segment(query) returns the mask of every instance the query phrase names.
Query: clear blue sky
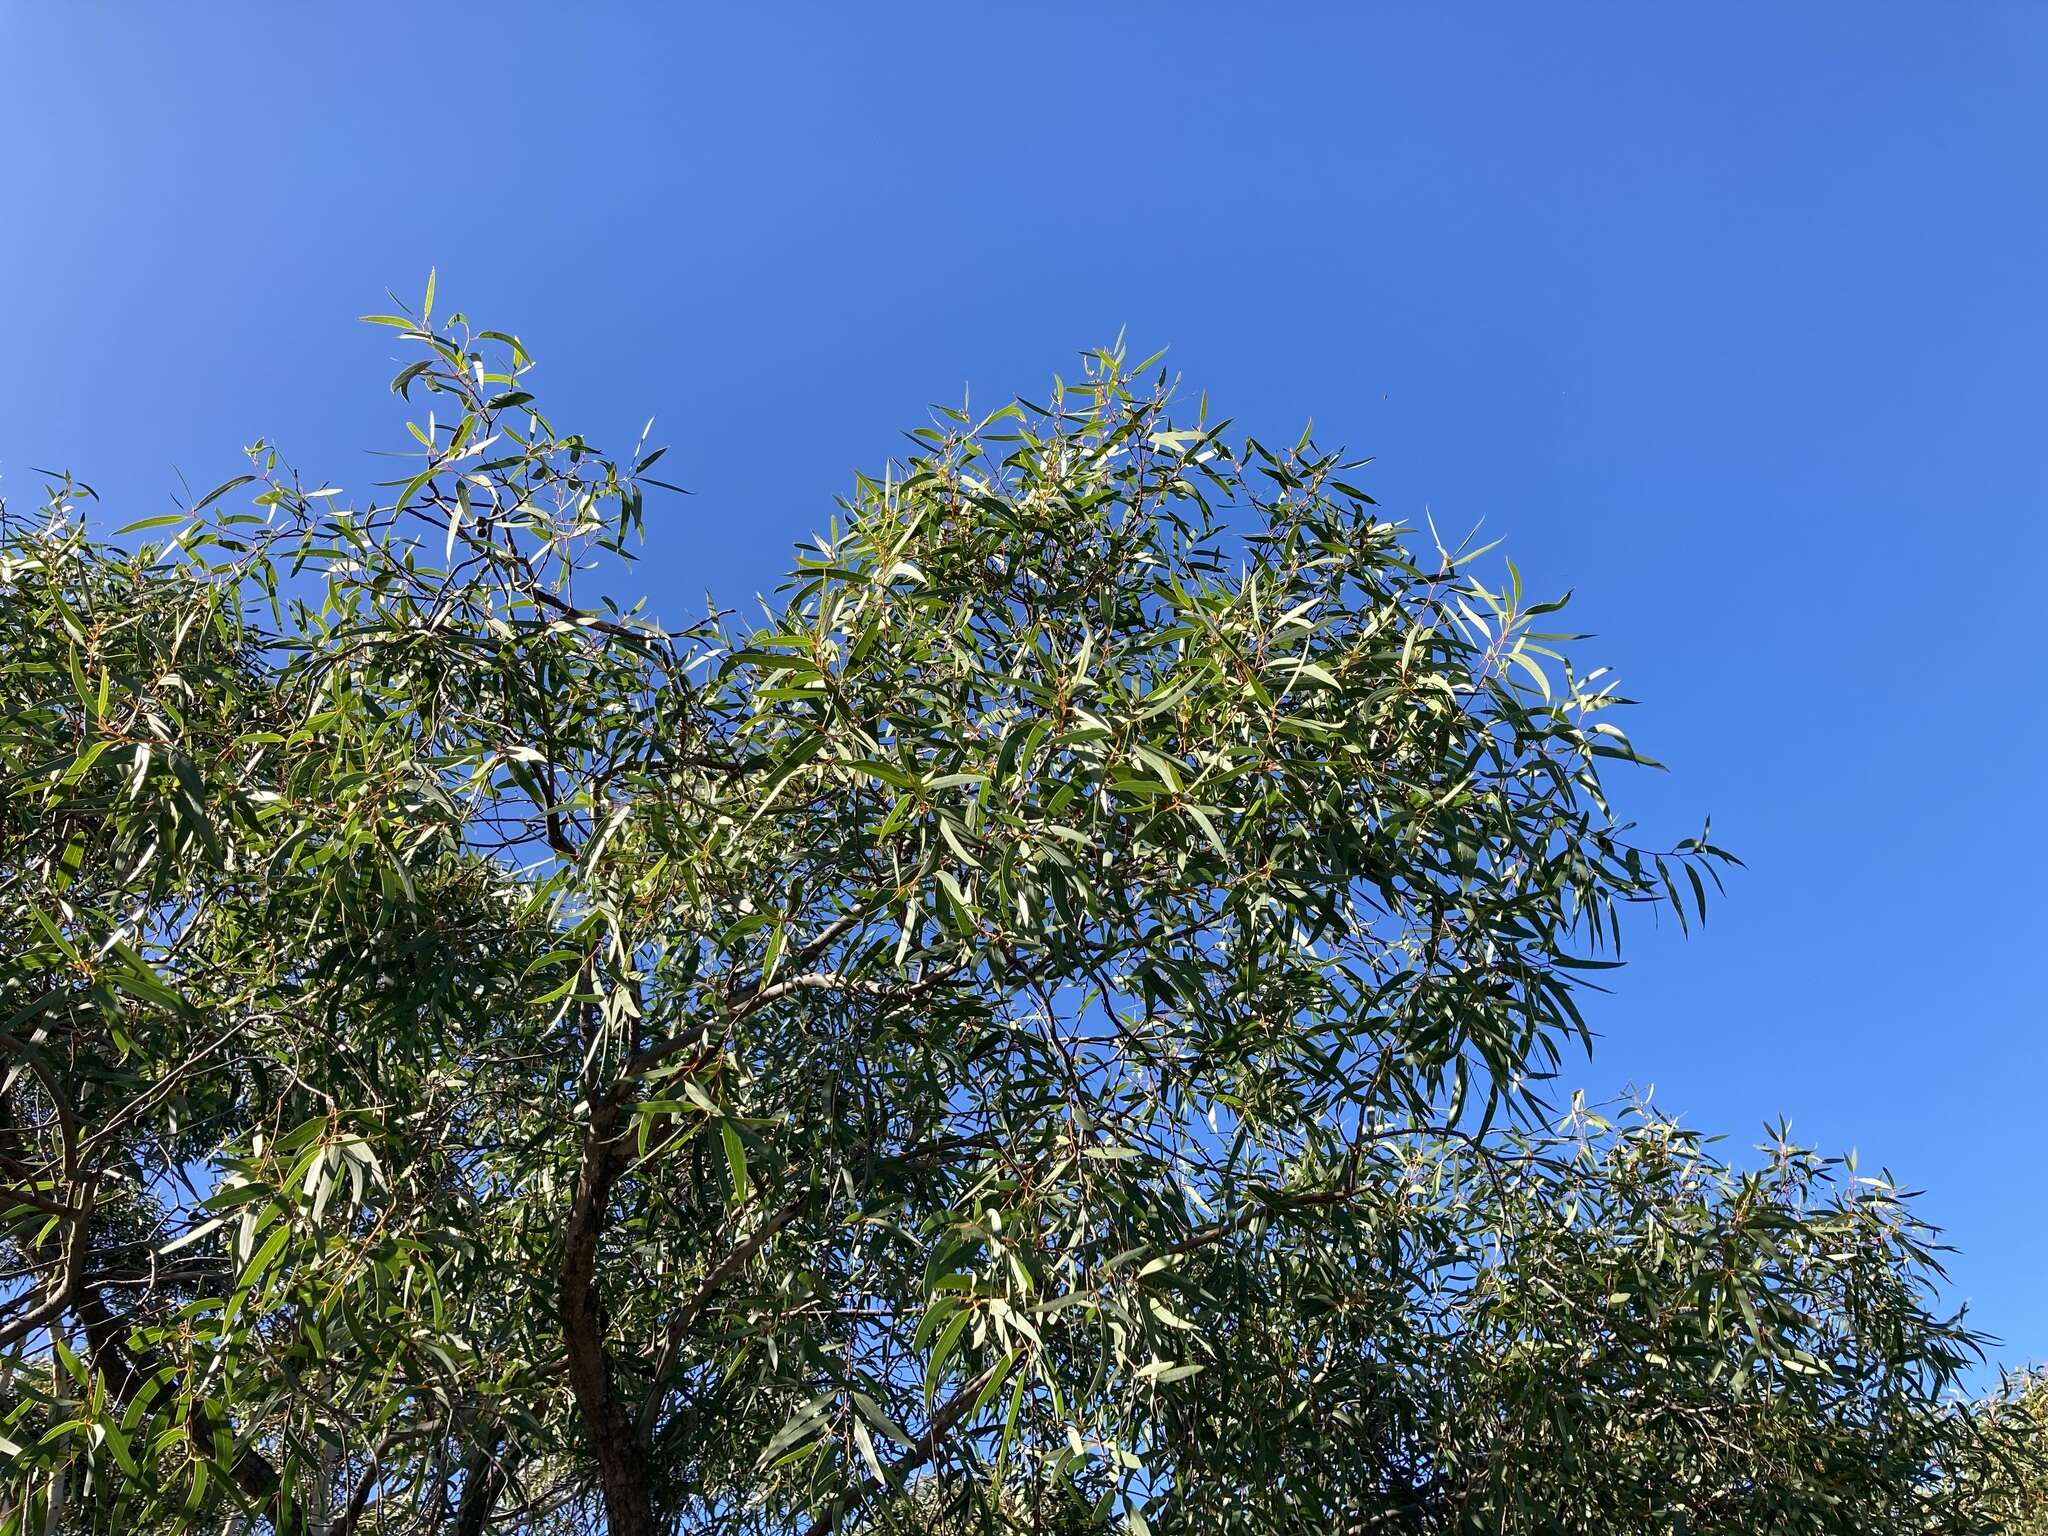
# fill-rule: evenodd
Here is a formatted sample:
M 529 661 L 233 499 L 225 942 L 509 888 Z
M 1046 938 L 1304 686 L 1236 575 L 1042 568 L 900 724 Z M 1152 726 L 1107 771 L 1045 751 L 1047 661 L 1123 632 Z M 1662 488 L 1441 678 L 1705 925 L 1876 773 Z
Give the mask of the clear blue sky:
M 1660 1102 L 1746 1141 L 1766 1117 L 1900 1171 L 1962 1248 L 1955 1287 L 2016 1360 L 2048 1356 L 2048 1183 L 2042 1173 L 2048 711 L 2041 682 L 2048 373 L 2048 7 L 1976 5 L 1115 6 L 323 7 L 0 4 L 0 485 L 33 500 L 31 465 L 67 465 L 97 483 L 121 521 L 164 510 L 181 472 L 203 488 L 235 472 L 239 444 L 268 434 L 316 477 L 364 486 L 394 434 L 388 338 L 351 319 L 439 267 L 442 299 L 528 338 L 558 419 L 622 442 L 651 414 L 694 498 L 662 513 L 642 576 L 663 611 L 767 588 L 852 472 L 889 456 L 928 402 L 1035 390 L 1079 349 L 1127 327 L 1242 421 L 1281 436 L 1313 414 L 1321 437 L 1379 457 L 1368 478 L 1390 513 L 1503 537 L 1534 585 L 1579 589 L 1578 619 L 1640 699 L 1634 734 L 1675 771 L 1626 786 L 1646 823 L 1676 836 L 1705 813 L 1749 866 L 1701 937 L 1643 929 L 1579 1079 L 1596 1091 L 1654 1081 Z

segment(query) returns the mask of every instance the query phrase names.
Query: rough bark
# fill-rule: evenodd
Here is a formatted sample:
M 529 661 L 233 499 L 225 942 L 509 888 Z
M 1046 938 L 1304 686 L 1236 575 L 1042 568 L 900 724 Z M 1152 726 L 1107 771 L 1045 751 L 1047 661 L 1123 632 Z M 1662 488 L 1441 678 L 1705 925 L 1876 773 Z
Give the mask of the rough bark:
M 636 1429 L 635 1418 L 615 1388 L 605 1340 L 606 1320 L 596 1281 L 596 1260 L 612 1192 L 625 1163 L 625 1150 L 618 1140 L 619 1100 L 608 1093 L 593 1099 L 565 1235 L 559 1274 L 559 1307 L 568 1376 L 597 1465 L 609 1536 L 656 1536 L 647 1463 Z

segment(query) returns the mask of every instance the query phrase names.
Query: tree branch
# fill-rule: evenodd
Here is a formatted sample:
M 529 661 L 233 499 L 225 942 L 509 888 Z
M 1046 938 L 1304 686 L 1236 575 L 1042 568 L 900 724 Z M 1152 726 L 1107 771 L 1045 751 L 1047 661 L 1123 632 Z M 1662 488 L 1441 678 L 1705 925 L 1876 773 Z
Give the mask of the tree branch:
M 682 1344 L 724 1284 L 747 1263 L 800 1212 L 812 1195 L 807 1188 L 780 1208 L 709 1271 L 691 1299 L 670 1320 L 637 1421 L 637 1434 L 643 1443 L 650 1437 L 664 1392 L 663 1383 Z
M 900 1487 L 902 1478 L 920 1469 L 938 1454 L 944 1436 L 967 1416 L 979 1394 L 993 1376 L 996 1368 L 992 1365 L 976 1375 L 934 1412 L 925 1431 L 915 1446 L 885 1469 L 889 1487 Z M 831 1536 L 845 1519 L 863 1502 L 875 1485 L 863 1482 L 843 1491 L 808 1528 L 805 1536 Z

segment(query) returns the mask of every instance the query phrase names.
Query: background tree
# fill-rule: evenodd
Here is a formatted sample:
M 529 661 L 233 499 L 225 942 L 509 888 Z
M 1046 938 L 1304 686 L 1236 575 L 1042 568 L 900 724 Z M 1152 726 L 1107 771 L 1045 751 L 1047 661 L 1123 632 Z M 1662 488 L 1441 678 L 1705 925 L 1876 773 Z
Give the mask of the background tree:
M 1976 1424 L 1980 1434 L 1962 1439 L 1947 1465 L 1948 1486 L 1941 1495 L 1944 1506 L 1960 1506 L 2006 1536 L 2041 1536 L 2048 1531 L 2048 1375 L 2037 1369 L 2008 1376 L 1979 1406 Z
M 1415 560 L 1336 455 L 1232 439 L 1112 349 L 1042 406 L 938 415 L 909 465 L 858 486 L 763 622 L 664 624 L 612 600 L 660 449 L 613 458 L 540 414 L 518 341 L 432 312 L 377 318 L 418 351 L 393 388 L 426 407 L 408 472 L 361 505 L 256 447 L 251 471 L 122 546 L 89 536 L 71 482 L 0 535 L 6 1201 L 6 1529 L 368 1531 L 840 1531 L 935 1507 L 951 1519 L 1193 1530 L 1919 1530 L 1964 1508 L 1940 1470 L 1967 1417 L 1943 1402 L 1977 1340 L 1933 1307 L 1934 1247 L 1892 1191 L 1786 1145 L 1742 1173 L 1647 1111 L 1553 1119 L 1540 1090 L 1583 1027 L 1574 985 L 1614 959 L 1630 904 L 1700 917 L 1721 854 L 1701 836 L 1658 853 L 1609 808 L 1599 768 L 1642 761 L 1612 720 L 1613 684 L 1571 668 L 1514 575 L 1490 590 L 1464 551 Z

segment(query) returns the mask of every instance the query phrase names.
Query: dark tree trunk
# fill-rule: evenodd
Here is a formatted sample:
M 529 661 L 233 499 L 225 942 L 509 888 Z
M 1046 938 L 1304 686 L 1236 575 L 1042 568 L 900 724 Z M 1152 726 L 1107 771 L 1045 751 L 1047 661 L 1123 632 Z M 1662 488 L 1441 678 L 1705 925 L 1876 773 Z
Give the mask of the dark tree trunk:
M 596 1258 L 612 1191 L 623 1164 L 623 1150 L 615 1140 L 619 1103 L 610 1095 L 594 1098 L 566 1232 L 560 1270 L 559 1303 L 568 1375 L 597 1462 L 609 1536 L 657 1536 L 647 1462 L 634 1419 L 615 1389 L 605 1346 L 606 1323 L 596 1281 Z

